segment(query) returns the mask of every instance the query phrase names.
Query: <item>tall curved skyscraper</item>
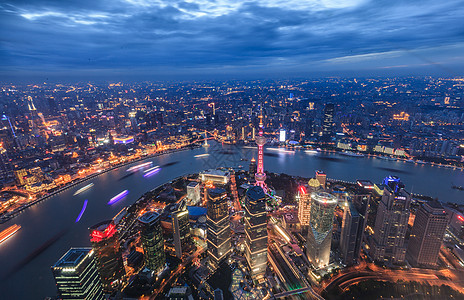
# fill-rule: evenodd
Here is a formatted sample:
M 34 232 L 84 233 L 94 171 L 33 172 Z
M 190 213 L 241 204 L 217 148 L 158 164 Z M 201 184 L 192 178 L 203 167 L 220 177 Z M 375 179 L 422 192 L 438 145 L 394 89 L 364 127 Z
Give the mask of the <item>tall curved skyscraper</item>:
M 330 260 L 330 254 L 334 213 L 337 202 L 336 198 L 327 192 L 313 192 L 311 195 L 311 203 L 310 224 L 308 232 L 307 247 L 307 255 L 309 260 L 315 268 L 320 268 L 328 265 Z

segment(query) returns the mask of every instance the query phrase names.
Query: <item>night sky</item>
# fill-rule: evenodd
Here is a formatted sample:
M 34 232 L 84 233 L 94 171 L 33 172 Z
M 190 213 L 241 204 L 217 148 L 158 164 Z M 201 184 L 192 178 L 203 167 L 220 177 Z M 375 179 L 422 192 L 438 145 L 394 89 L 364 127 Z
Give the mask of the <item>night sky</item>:
M 464 1 L 450 0 L 439 1 L 435 0 L 318 0 L 314 1 L 294 0 L 257 0 L 253 1 L 213 0 L 184 1 L 172 0 L 33 0 L 0 1 L 0 80 L 60 78 L 89 79 L 93 78 L 172 79 L 201 78 L 269 78 L 303 76 L 437 75 L 453 76 L 464 75 Z

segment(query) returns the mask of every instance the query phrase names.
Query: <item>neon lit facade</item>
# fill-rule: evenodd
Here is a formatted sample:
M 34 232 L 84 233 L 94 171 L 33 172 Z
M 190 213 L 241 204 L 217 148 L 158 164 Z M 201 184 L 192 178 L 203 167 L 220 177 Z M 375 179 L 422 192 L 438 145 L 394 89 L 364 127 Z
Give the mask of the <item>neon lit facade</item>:
M 122 256 L 122 252 L 120 248 L 116 227 L 111 219 L 110 221 L 104 221 L 89 228 L 92 246 L 95 253 L 95 257 L 96 263 L 100 276 L 104 292 L 111 292 L 117 289 L 121 282 L 125 274 Z
M 264 146 L 266 142 L 266 138 L 264 137 L 264 133 L 263 129 L 264 127 L 262 119 L 263 119 L 262 112 L 259 117 L 260 120 L 259 125 L 259 133 L 257 138 L 256 139 L 256 143 L 258 146 L 258 156 L 257 171 L 255 175 L 255 179 L 256 181 L 255 185 L 261 187 L 264 191 L 268 190 L 265 183 L 266 175 L 264 172 L 263 161 L 263 146 Z

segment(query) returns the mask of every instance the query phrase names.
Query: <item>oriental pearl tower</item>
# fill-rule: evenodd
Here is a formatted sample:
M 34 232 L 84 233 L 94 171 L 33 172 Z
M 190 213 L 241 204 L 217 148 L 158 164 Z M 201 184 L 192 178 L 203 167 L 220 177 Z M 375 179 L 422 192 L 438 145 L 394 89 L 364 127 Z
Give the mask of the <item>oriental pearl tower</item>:
M 262 108 L 260 113 L 259 120 L 259 135 L 257 136 L 255 141 L 258 146 L 258 155 L 257 172 L 255 175 L 255 181 L 256 181 L 255 185 L 258 186 L 262 187 L 265 192 L 267 191 L 267 188 L 265 183 L 266 175 L 264 172 L 263 163 L 263 147 L 266 142 L 266 138 L 264 137 L 263 130 L 263 123 Z

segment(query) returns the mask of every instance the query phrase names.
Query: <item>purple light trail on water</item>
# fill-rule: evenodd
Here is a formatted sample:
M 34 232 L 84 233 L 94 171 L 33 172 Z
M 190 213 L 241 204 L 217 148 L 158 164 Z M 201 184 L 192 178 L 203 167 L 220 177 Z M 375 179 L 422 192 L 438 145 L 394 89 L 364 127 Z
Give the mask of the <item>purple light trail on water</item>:
M 117 202 L 123 198 L 129 193 L 128 190 L 124 190 L 124 191 L 118 194 L 109 200 L 108 204 L 111 205 Z
M 159 172 L 161 169 L 162 168 L 157 168 L 155 169 L 150 171 L 144 174 L 143 177 L 146 178 L 150 177 L 155 174 Z
M 81 211 L 78 216 L 75 222 L 75 223 L 79 222 L 82 216 L 85 211 L 87 206 L 88 200 L 85 200 Z

